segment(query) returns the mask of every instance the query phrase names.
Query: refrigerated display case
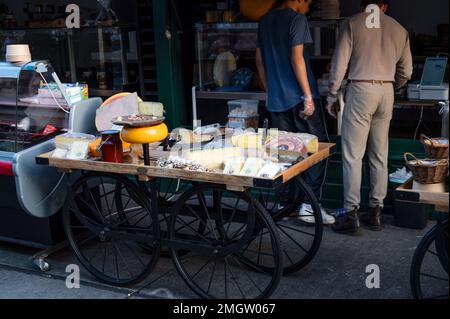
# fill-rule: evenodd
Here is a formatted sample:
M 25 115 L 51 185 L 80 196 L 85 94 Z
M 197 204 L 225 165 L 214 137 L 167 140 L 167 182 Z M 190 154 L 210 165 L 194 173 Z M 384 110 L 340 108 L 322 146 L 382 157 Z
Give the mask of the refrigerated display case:
M 84 27 L 80 29 L 51 28 L 29 29 L 0 30 L 0 60 L 4 59 L 3 55 L 6 50 L 6 46 L 10 44 L 27 43 L 30 47 L 33 59 L 44 59 L 52 61 L 53 66 L 63 82 L 78 82 L 88 84 L 91 96 L 108 97 L 123 91 L 133 91 L 137 90 L 140 75 L 137 37 L 135 28 L 123 26 L 124 27 Z
M 77 132 L 95 132 L 95 112 L 102 102 L 100 98 L 85 100 L 72 105 L 70 103 L 62 104 L 58 102 L 47 104 L 40 103 L 39 89 L 47 85 L 56 84 L 57 78 L 49 61 L 33 61 L 22 65 L 0 62 L 0 241 L 10 241 L 35 247 L 47 247 L 63 240 L 63 234 L 58 213 L 65 203 L 67 180 L 65 174 L 36 165 L 35 156 L 54 149 L 52 138 L 69 130 Z

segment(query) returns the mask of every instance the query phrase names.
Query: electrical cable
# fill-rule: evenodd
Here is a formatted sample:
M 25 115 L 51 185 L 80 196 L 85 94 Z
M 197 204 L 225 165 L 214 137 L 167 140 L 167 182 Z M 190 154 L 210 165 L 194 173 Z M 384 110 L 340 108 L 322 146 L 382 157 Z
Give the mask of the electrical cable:
M 179 34 L 183 34 L 184 33 L 182 23 L 180 17 L 178 13 L 178 11 L 175 5 L 174 0 L 171 0 L 170 3 L 174 12 L 175 18 L 177 22 L 178 26 L 178 30 L 177 30 Z
M 421 110 L 419 121 L 414 134 L 414 140 L 418 139 L 417 138 L 418 132 L 421 124 L 423 120 L 424 111 L 424 107 L 422 105 Z
M 51 95 L 58 107 L 63 111 L 68 114 L 70 114 L 70 112 L 68 111 L 60 105 L 53 93 L 53 92 L 49 85 L 47 81 L 41 72 L 37 71 L 40 75 L 44 82 L 47 88 L 48 88 Z

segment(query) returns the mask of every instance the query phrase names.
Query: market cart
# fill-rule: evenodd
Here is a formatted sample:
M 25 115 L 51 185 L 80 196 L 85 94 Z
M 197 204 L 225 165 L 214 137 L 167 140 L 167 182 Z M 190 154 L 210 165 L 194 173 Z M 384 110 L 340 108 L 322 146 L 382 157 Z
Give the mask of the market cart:
M 411 266 L 410 281 L 414 298 L 419 299 L 448 299 L 449 295 L 448 287 L 449 255 L 449 226 L 448 222 L 449 204 L 449 193 L 440 193 L 419 191 L 412 189 L 413 182 L 412 180 L 397 189 L 396 196 L 399 200 L 417 203 L 433 205 L 436 212 L 443 213 L 445 217 L 438 219 L 438 223 L 426 234 L 416 249 Z M 439 263 L 443 270 L 438 275 L 433 268 L 429 268 L 429 260 Z M 443 288 L 435 293 L 436 287 Z
M 38 164 L 57 168 L 76 177 L 76 181 L 72 182 L 63 216 L 64 228 L 70 244 L 79 260 L 88 271 L 101 281 L 115 285 L 127 286 L 141 281 L 151 273 L 163 251 L 168 251 L 180 276 L 193 291 L 202 298 L 243 299 L 267 298 L 274 292 L 282 275 L 300 270 L 313 259 L 320 245 L 322 236 L 322 218 L 318 201 L 300 176 L 305 171 L 331 155 L 335 144 L 321 144 L 317 153 L 292 166 L 272 179 L 228 175 L 206 172 L 195 172 L 179 169 L 160 168 L 155 165 L 119 164 L 88 160 L 73 160 L 53 158 L 49 152 L 35 158 Z M 306 200 L 312 204 L 316 224 L 307 226 L 299 222 L 285 222 L 287 218 Z M 299 192 L 294 203 L 282 204 L 278 195 L 288 190 Z

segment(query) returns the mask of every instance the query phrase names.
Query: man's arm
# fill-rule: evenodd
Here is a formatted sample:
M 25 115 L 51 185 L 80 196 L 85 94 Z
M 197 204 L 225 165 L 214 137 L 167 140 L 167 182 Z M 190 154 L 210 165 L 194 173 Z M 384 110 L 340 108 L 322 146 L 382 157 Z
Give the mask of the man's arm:
M 395 84 L 396 88 L 400 88 L 404 86 L 411 78 L 413 71 L 413 64 L 412 55 L 410 47 L 409 35 L 406 40 L 405 46 L 402 54 L 396 68 Z
M 304 57 L 304 45 L 300 44 L 292 47 L 291 58 L 291 64 L 297 80 L 304 94 L 305 102 L 305 107 L 304 116 L 311 116 L 314 112 L 315 109 L 307 72 L 307 68 L 306 63 Z
M 341 86 L 346 74 L 351 56 L 352 56 L 353 46 L 352 32 L 351 30 L 350 23 L 347 21 L 343 26 L 340 31 L 339 37 L 332 61 L 329 83 L 330 96 L 336 96 Z
M 307 71 L 306 63 L 304 57 L 304 45 L 303 44 L 292 47 L 291 60 L 292 67 L 298 82 L 306 98 L 307 97 L 312 97 Z
M 267 87 L 268 89 L 264 65 L 260 48 L 257 48 L 256 53 L 256 66 L 258 71 L 259 77 L 262 83 L 264 89 L 267 93 Z

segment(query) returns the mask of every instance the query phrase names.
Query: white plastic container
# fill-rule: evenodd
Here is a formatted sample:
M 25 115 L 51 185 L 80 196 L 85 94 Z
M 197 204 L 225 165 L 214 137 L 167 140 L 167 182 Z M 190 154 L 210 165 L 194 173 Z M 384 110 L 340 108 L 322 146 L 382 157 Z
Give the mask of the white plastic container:
M 31 61 L 31 53 L 28 45 L 24 44 L 16 44 L 14 45 L 8 45 L 6 49 L 6 61 L 12 63 L 24 62 L 26 63 Z
M 240 108 L 244 111 L 247 112 L 249 117 L 258 115 L 258 111 L 259 101 L 257 100 L 230 100 L 232 101 L 228 101 L 228 105 L 229 113 L 232 113 L 233 110 Z

